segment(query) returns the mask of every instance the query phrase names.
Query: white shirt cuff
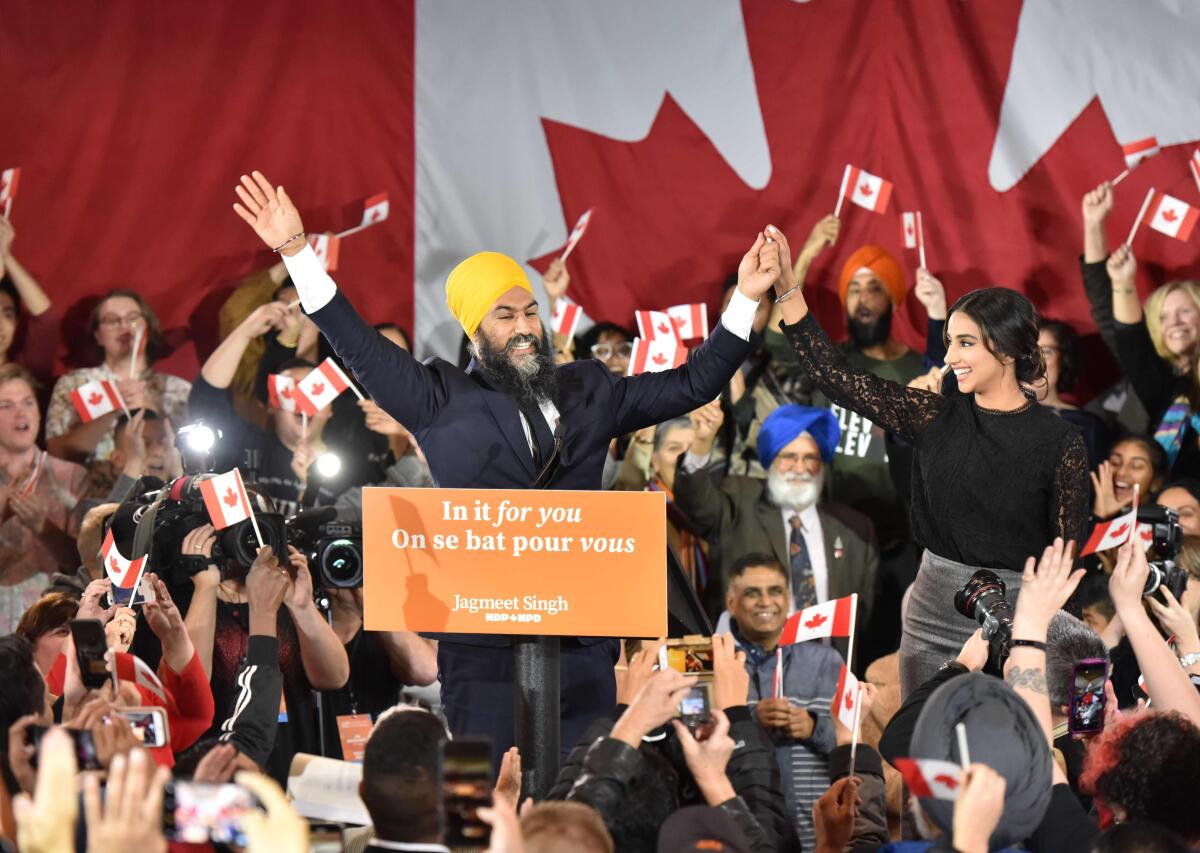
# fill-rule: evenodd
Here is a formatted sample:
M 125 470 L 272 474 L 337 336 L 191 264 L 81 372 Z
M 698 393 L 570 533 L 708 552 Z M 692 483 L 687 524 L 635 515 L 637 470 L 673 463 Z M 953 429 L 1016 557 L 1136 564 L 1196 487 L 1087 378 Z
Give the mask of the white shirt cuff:
M 682 462 L 682 466 L 685 473 L 692 474 L 704 469 L 707 467 L 711 458 L 711 452 L 700 456 L 696 455 L 689 450 L 685 452 Z
M 337 291 L 336 284 L 324 269 L 322 264 L 310 244 L 306 245 L 302 251 L 291 256 L 283 256 L 283 260 L 300 299 L 304 312 L 310 314 L 319 310 L 332 300 Z
M 760 302 L 751 299 L 743 294 L 735 287 L 732 297 L 721 318 L 721 323 L 727 330 L 745 341 L 749 341 L 758 307 Z

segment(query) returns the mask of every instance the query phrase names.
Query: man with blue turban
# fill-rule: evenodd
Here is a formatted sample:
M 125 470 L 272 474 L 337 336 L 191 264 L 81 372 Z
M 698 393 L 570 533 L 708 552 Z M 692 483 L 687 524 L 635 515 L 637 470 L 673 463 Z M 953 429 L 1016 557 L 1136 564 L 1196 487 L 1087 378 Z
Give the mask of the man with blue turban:
M 757 438 L 759 456 L 768 479 L 737 475 L 726 477 L 718 487 L 706 471 L 714 430 L 705 430 L 679 459 L 675 490 L 676 503 L 689 520 L 692 529 L 709 542 L 712 580 L 705 592 L 705 605 L 713 615 L 724 606 L 728 567 L 745 554 L 759 552 L 772 554 L 789 573 L 792 610 L 858 592 L 859 596 L 859 625 L 866 624 L 875 596 L 878 553 L 874 529 L 870 519 L 846 506 L 821 502 L 826 466 L 831 465 L 840 435 L 839 423 L 829 410 L 790 404 L 775 409 L 764 421 Z

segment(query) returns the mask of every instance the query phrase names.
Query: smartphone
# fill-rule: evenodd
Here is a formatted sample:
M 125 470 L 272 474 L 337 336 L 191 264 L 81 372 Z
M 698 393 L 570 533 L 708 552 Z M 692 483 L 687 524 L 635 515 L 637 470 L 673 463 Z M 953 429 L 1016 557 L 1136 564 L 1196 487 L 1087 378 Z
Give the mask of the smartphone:
M 135 609 L 146 603 L 156 601 L 156 593 L 148 578 L 143 577 L 137 589 L 137 596 L 132 605 Z M 132 596 L 132 590 L 122 589 L 113 585 L 109 590 L 106 596 L 108 606 L 128 606 Z
M 105 662 L 105 655 L 108 650 L 107 642 L 102 622 L 97 619 L 73 619 L 71 623 L 71 631 L 82 683 L 87 689 L 100 689 L 111 677 Z
M 91 732 L 84 730 L 64 728 L 65 732 L 71 737 L 73 743 L 77 765 L 82 770 L 100 770 L 101 766 L 98 759 L 98 753 Z M 36 752 L 33 759 L 33 766 L 37 768 L 40 751 L 41 740 L 50 727 L 45 725 L 34 724 L 28 727 L 26 737 L 28 743 L 35 747 Z
M 671 668 L 688 675 L 711 676 L 713 669 L 712 644 L 711 638 L 700 636 L 688 636 L 681 639 L 668 640 L 659 653 L 659 670 Z
M 165 709 L 161 707 L 141 707 L 137 708 L 116 708 L 128 721 L 134 734 L 146 748 L 156 748 L 168 745 L 170 739 L 167 718 Z
M 491 806 L 492 773 L 491 748 L 488 739 L 459 739 L 443 742 L 441 758 L 442 801 L 444 833 L 442 842 L 449 847 L 473 847 L 486 848 L 490 842 L 490 827 L 478 818 L 478 808 Z
M 177 780 L 167 783 L 164 789 L 163 812 L 163 831 L 169 841 L 200 844 L 209 843 L 245 846 L 246 838 L 242 825 L 242 817 L 249 811 L 261 808 L 260 802 L 245 788 L 234 783 L 214 784 Z
M 682 721 L 689 729 L 694 737 L 704 727 L 711 723 L 711 684 L 704 682 L 693 686 L 680 702 L 679 707 L 679 715 Z
M 1106 702 L 1105 684 L 1107 676 L 1107 662 L 1102 659 L 1084 659 L 1077 662 L 1073 669 L 1068 716 L 1068 731 L 1073 734 L 1095 734 L 1103 731 Z

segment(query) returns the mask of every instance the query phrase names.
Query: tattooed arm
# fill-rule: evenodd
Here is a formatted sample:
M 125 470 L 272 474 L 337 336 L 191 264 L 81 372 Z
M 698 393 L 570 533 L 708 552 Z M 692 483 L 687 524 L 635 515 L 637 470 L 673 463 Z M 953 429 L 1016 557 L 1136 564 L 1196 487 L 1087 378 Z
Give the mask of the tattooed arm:
M 1072 572 L 1074 544 L 1057 539 L 1054 544 L 1046 549 L 1035 567 L 1033 557 L 1027 559 L 1013 624 L 1013 640 L 1025 640 L 1045 644 L 1050 621 L 1075 589 L 1083 575 L 1083 570 Z M 1051 709 L 1045 677 L 1046 657 L 1044 648 L 1019 645 L 1013 648 L 1005 668 L 1006 680 L 1030 707 L 1038 721 L 1049 743 L 1053 744 Z

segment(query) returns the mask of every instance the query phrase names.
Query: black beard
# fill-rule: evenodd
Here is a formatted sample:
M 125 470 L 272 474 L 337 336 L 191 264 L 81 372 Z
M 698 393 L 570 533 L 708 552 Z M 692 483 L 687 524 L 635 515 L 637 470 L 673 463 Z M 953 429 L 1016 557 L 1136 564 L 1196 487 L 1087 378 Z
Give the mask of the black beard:
M 864 349 L 880 345 L 889 339 L 893 315 L 893 310 L 890 302 L 884 313 L 874 320 L 867 322 L 859 321 L 853 315 L 848 315 L 848 328 L 851 341 L 857 349 Z
M 537 410 L 543 401 L 555 401 L 557 388 L 556 369 L 548 339 L 544 331 L 541 341 L 531 335 L 515 335 L 502 347 L 497 347 L 484 333 L 480 332 L 476 356 L 489 380 L 499 389 L 516 399 L 519 408 Z M 527 341 L 534 342 L 536 370 L 527 374 L 518 369 L 509 358 L 507 354 L 513 347 Z

